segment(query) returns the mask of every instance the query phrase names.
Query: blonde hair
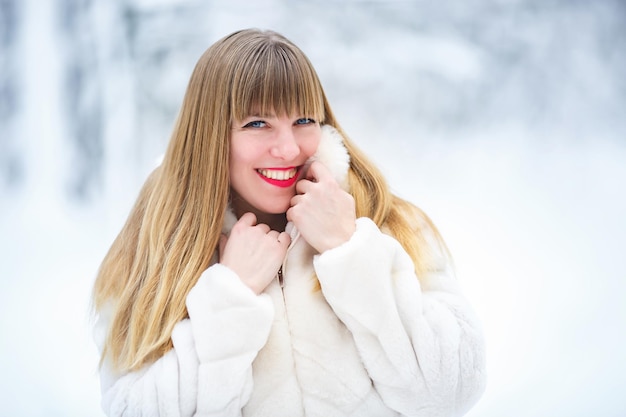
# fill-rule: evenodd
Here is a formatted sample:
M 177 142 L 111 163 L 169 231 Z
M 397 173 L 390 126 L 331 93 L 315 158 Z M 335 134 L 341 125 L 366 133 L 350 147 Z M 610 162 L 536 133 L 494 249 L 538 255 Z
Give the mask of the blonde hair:
M 202 55 L 193 71 L 163 162 L 147 179 L 126 223 L 101 264 L 93 291 L 94 309 L 99 312 L 109 302 L 114 310 L 102 357 L 110 359 L 112 366 L 119 371 L 135 370 L 157 359 L 172 348 L 171 333 L 177 323 L 188 316 L 185 303 L 186 296 L 210 263 L 217 246 L 229 197 L 229 142 L 231 121 L 243 119 L 254 112 L 288 114 L 294 111 L 335 127 L 343 134 L 350 159 L 349 181 L 356 204 L 357 216 L 367 216 L 397 238 L 414 260 L 418 276 L 427 269 L 426 246 L 415 229 L 414 215 L 422 216 L 413 205 L 393 195 L 379 171 L 345 135 L 336 121 L 313 67 L 302 51 L 284 37 L 274 32 L 252 29 L 236 32 L 219 40 Z

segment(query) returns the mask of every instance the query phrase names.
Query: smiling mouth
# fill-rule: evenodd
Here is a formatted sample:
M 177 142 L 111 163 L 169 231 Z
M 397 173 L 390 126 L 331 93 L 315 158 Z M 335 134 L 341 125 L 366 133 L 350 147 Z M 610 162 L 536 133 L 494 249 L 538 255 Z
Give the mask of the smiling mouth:
M 258 169 L 256 170 L 260 178 L 272 185 L 283 187 L 288 187 L 292 185 L 296 182 L 299 169 L 298 167 L 289 167 L 291 168 L 279 169 Z
M 290 168 L 288 169 L 279 169 L 281 170 L 273 169 L 258 169 L 257 172 L 262 176 L 269 179 L 278 180 L 283 180 L 281 181 L 289 180 L 296 176 L 298 169 L 296 168 Z

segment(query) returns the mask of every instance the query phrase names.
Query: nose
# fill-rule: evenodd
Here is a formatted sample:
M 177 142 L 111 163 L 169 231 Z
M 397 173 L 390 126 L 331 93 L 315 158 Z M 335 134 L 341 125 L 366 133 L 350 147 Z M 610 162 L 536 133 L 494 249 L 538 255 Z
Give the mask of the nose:
M 278 132 L 273 145 L 270 150 L 270 153 L 273 157 L 289 161 L 294 159 L 300 154 L 300 148 L 292 128 L 288 128 L 282 129 Z

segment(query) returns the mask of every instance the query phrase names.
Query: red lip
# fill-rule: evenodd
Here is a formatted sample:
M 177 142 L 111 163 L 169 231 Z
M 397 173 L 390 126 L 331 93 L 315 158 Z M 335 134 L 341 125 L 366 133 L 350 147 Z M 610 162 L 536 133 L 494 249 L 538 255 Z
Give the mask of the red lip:
M 269 184 L 283 188 L 287 188 L 292 186 L 297 182 L 299 175 L 298 175 L 302 167 L 297 167 L 297 171 L 295 175 L 291 178 L 286 180 L 281 180 L 273 179 L 263 176 L 260 172 L 256 171 L 258 176 L 263 180 Z M 290 170 L 295 167 L 289 167 L 287 168 L 272 168 L 272 170 Z

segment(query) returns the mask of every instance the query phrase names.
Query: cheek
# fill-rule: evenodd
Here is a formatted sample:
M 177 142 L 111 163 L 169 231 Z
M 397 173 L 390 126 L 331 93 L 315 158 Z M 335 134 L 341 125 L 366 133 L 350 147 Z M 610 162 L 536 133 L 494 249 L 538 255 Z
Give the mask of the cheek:
M 250 154 L 243 149 L 236 146 L 231 146 L 229 157 L 229 179 L 230 185 L 234 187 L 239 191 L 247 174 L 251 162 L 250 161 Z
M 302 145 L 301 149 L 304 154 L 308 157 L 309 157 L 313 156 L 316 152 L 318 148 L 320 142 L 321 136 L 321 131 L 320 134 L 314 136 L 310 138 Z
M 240 142 L 242 141 L 233 140 L 231 144 L 229 156 L 229 161 L 231 170 L 236 170 L 239 168 L 244 168 L 247 166 L 251 165 L 254 161 L 258 159 L 259 150 L 254 146 L 250 143 L 245 144 Z
M 239 157 L 233 149 L 232 148 L 229 157 L 229 167 L 231 183 L 234 176 L 235 178 L 239 169 L 240 163 L 240 159 Z

